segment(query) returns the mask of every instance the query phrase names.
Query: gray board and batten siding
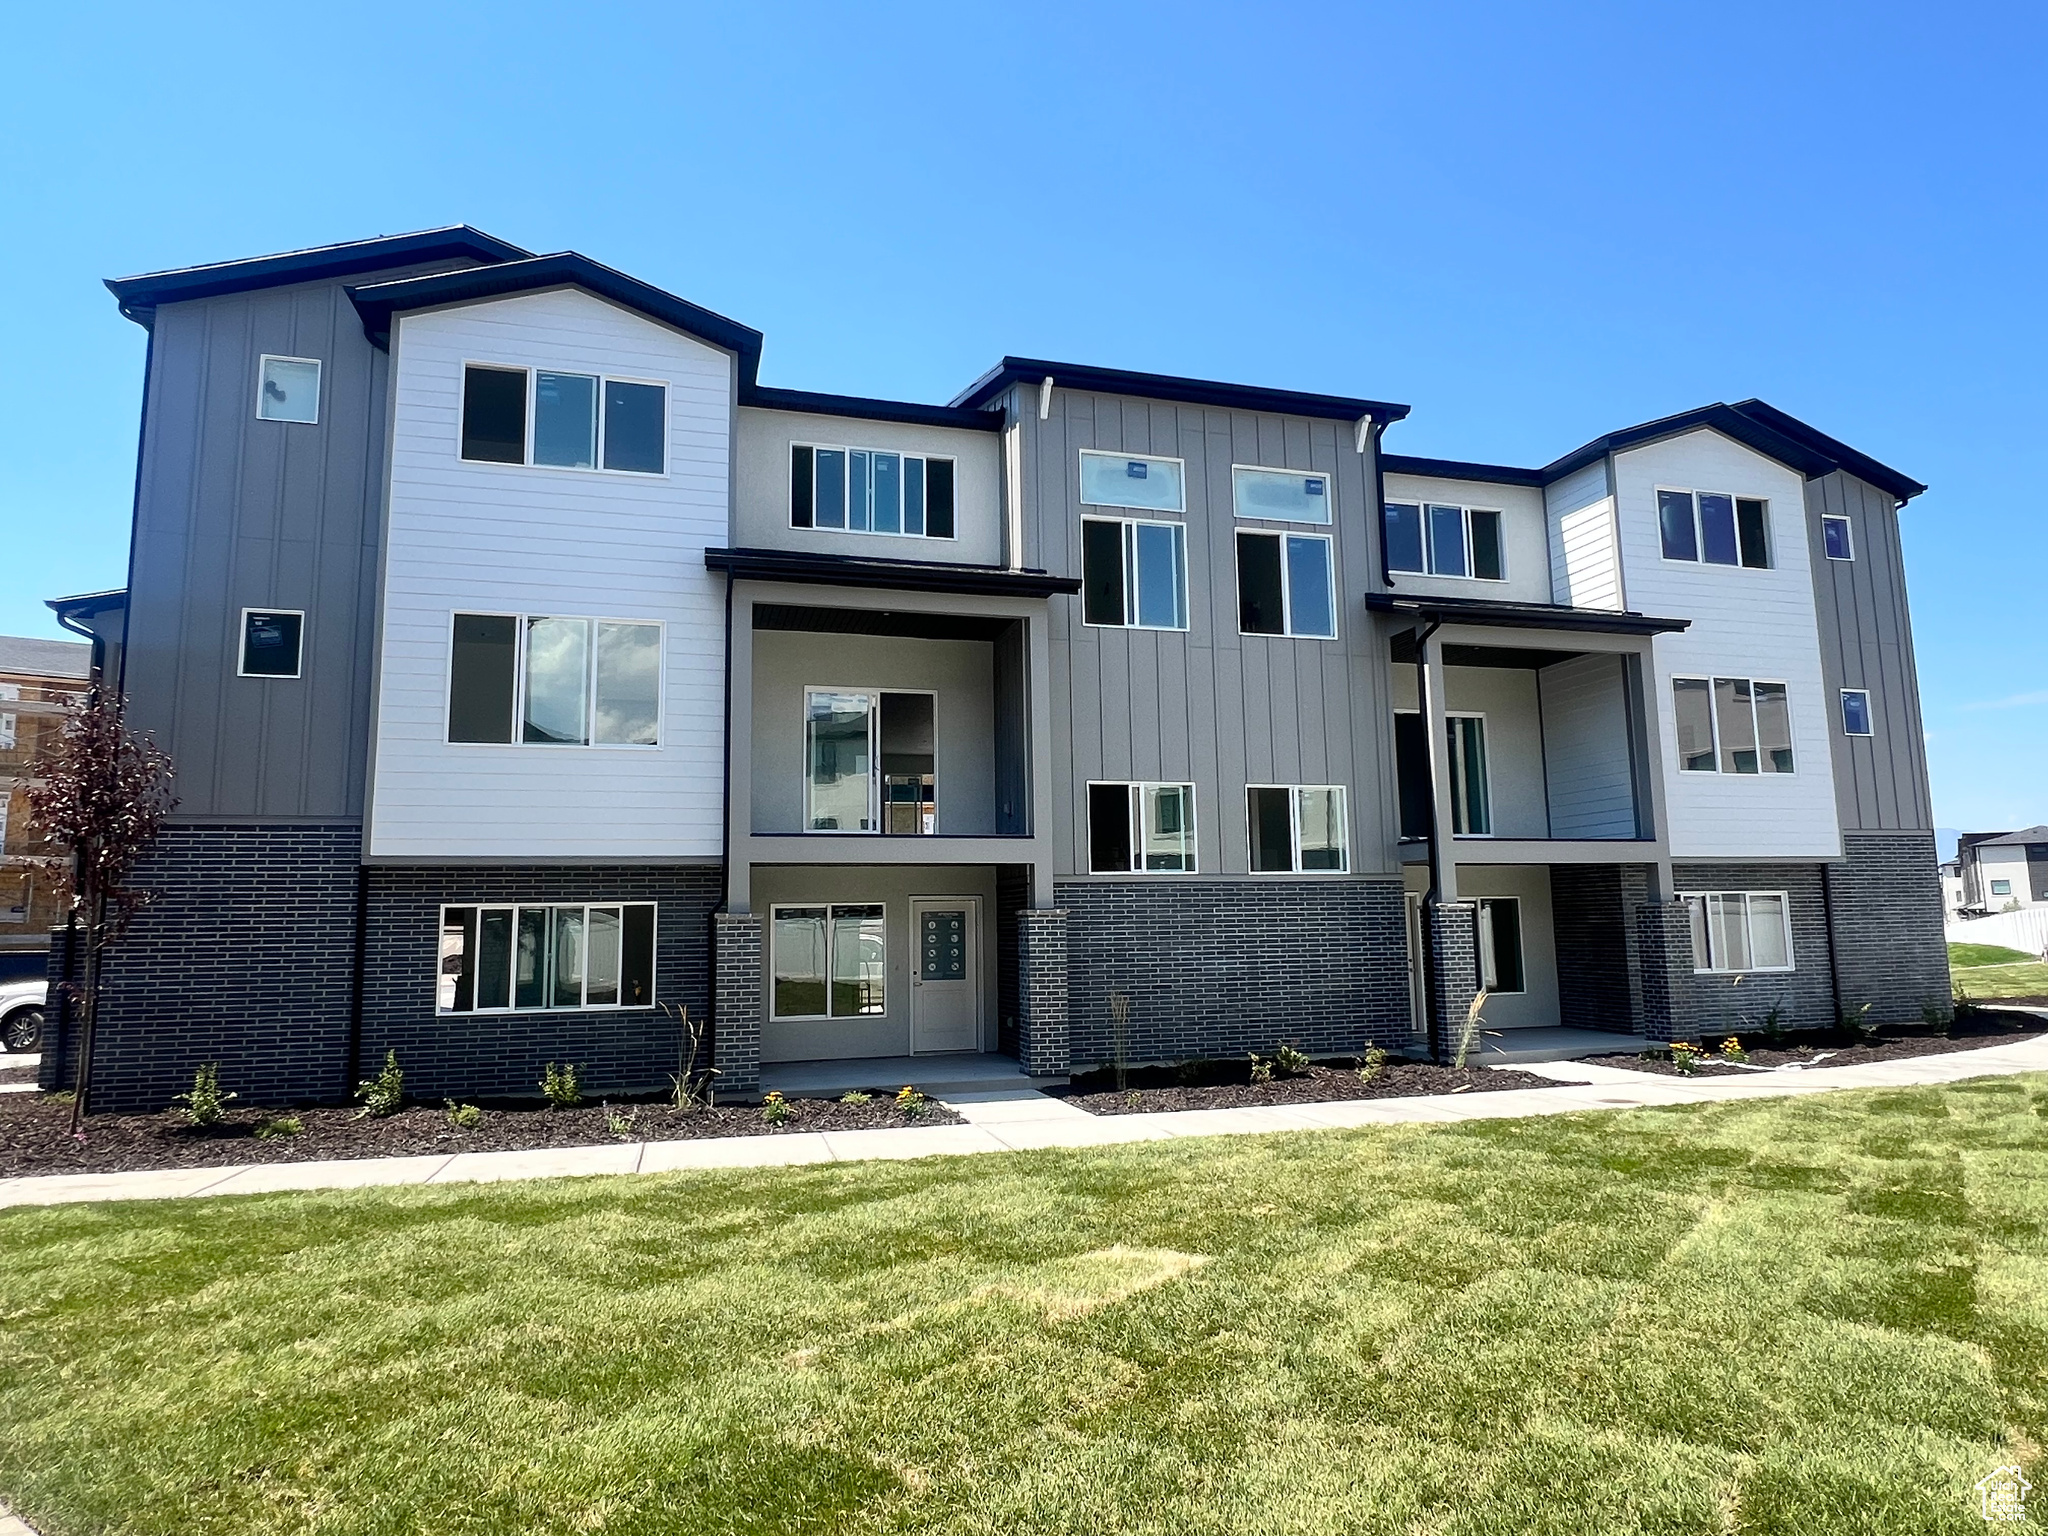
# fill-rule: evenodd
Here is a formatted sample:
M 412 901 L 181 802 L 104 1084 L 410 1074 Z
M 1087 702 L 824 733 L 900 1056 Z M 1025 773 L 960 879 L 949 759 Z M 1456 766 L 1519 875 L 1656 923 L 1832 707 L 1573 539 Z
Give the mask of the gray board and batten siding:
M 1024 565 L 1071 576 L 1081 575 L 1079 452 L 1087 448 L 1185 460 L 1189 627 L 1185 632 L 1085 626 L 1078 598 L 1050 604 L 1052 803 L 1060 878 L 1087 876 L 1086 784 L 1092 780 L 1194 782 L 1199 874 L 1243 876 L 1248 870 L 1246 784 L 1337 784 L 1347 787 L 1352 875 L 1393 875 L 1394 780 L 1383 642 L 1361 599 L 1373 582 L 1375 557 L 1365 522 L 1375 487 L 1373 451 L 1357 452 L 1352 423 L 1069 390 L 1054 385 L 1048 418 L 1040 420 L 1038 388 L 1013 389 L 1007 403 L 1022 435 Z M 1238 530 L 1324 532 L 1334 537 L 1337 640 L 1240 635 L 1235 535 Z M 1334 522 L 1326 526 L 1234 518 L 1231 465 L 1299 469 L 1331 478 Z M 1167 517 L 1163 514 L 1087 508 L 1106 516 Z
M 1932 831 L 1933 823 L 1917 673 L 1913 654 L 1898 506 L 1894 497 L 1840 470 L 1806 482 L 1805 494 L 1826 702 L 1833 713 L 1830 726 L 1841 825 L 1847 831 Z M 1869 690 L 1874 735 L 1853 738 L 1844 734 L 1839 695 L 1844 688 Z M 1853 559 L 1826 559 L 1822 530 L 1823 515 L 1850 518 Z
M 178 821 L 353 821 L 362 817 L 375 654 L 374 633 L 388 422 L 388 354 L 371 346 L 346 291 L 371 275 L 274 287 L 160 305 L 154 315 L 133 542 L 124 686 L 133 727 L 151 733 L 177 764 Z M 304 610 L 302 665 L 297 679 L 239 676 L 240 622 L 244 608 Z M 256 416 L 259 358 L 266 354 L 320 360 L 318 422 L 263 421 Z M 446 260 L 373 274 L 390 279 L 474 265 Z

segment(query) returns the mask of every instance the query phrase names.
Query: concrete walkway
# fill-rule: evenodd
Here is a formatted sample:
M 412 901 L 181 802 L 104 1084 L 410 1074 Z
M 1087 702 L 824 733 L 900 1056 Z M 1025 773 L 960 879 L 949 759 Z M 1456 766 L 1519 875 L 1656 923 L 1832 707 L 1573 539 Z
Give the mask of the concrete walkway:
M 1580 1063 L 1525 1064 L 1521 1069 L 1559 1080 L 1558 1087 L 1420 1097 L 1101 1116 L 1028 1088 L 1013 1087 L 949 1094 L 943 1101 L 967 1123 L 949 1126 L 623 1143 L 561 1149 L 40 1176 L 0 1180 L 0 1206 L 524 1179 L 889 1159 L 1099 1145 L 1175 1138 L 1497 1118 L 1776 1097 L 1847 1089 L 1942 1084 L 1975 1077 L 2048 1071 L 2048 1035 L 2030 1042 L 1866 1065 L 1685 1079 Z

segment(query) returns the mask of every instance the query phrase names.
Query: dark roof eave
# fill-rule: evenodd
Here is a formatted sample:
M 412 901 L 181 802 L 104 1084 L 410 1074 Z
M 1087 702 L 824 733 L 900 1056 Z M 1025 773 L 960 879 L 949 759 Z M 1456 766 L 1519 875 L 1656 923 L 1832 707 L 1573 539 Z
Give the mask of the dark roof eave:
M 1690 627 L 1690 619 L 1656 617 L 1628 611 L 1586 609 L 1547 604 L 1535 604 L 1374 592 L 1366 594 L 1365 601 L 1370 612 L 1413 615 L 1422 619 L 1475 626 L 1644 635 L 1680 632 Z
M 1384 472 L 1418 476 L 1540 488 L 1548 483 L 1542 470 L 1403 455 L 1383 454 L 1380 461 Z
M 891 401 L 754 385 L 741 390 L 739 405 L 802 413 L 991 432 L 1001 432 L 1005 422 L 1000 412 L 951 406 Z
M 710 548 L 705 551 L 706 566 L 735 578 L 984 596 L 1041 597 L 1079 592 L 1081 579 L 1050 575 L 1042 571 L 1013 571 L 999 567 L 952 565 L 761 549 Z
M 1265 388 L 1221 382 L 1007 356 L 950 402 L 957 407 L 982 407 L 1015 382 L 1036 383 L 1050 375 L 1057 387 L 1254 411 L 1348 421 L 1370 417 L 1384 425 L 1407 417 L 1410 407 L 1396 403 Z

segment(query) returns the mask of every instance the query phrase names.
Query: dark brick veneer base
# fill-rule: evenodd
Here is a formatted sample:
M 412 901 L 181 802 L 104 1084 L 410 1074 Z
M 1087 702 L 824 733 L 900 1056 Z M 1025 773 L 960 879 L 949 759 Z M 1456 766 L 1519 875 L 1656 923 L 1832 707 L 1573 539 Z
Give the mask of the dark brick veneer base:
M 1904 833 L 1844 833 L 1844 862 L 1825 865 L 1826 892 L 1838 987 L 1845 1012 L 1854 1013 L 1869 1002 L 1871 1024 L 1920 1020 L 1925 1009 L 1947 1010 L 1952 997 L 1935 842 L 1931 832 Z
M 1776 1006 L 1782 1028 L 1826 1028 L 1836 1022 L 1830 946 L 1822 894 L 1822 866 L 1816 863 L 1675 863 L 1672 881 L 1679 892 L 1785 891 L 1788 899 L 1794 966 L 1791 972 L 1754 971 L 1736 974 L 1692 974 L 1688 966 L 1679 980 L 1684 999 L 1675 1013 L 1677 1037 L 1718 1040 L 1732 1033 L 1760 1030 Z M 1691 941 L 1688 927 L 1684 953 L 1690 954 Z
M 1286 1041 L 1312 1054 L 1346 1054 L 1372 1044 L 1405 1045 L 1411 1034 L 1402 887 L 1395 880 L 1161 880 L 1058 883 L 1055 904 L 1067 913 L 1068 1024 L 1073 1071 L 1115 1059 L 1109 994 L 1122 990 L 1132 997 L 1126 1059 L 1153 1062 L 1265 1052 Z

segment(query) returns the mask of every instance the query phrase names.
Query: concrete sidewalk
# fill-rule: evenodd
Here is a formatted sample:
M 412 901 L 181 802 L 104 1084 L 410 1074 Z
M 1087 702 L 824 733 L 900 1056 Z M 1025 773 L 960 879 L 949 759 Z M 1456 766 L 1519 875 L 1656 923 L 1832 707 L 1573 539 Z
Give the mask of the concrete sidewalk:
M 1977 1077 L 2048 1071 L 2048 1035 L 2030 1042 L 1866 1065 L 1717 1077 L 1681 1078 L 1571 1062 L 1524 1064 L 1519 1069 L 1558 1079 L 1558 1087 L 1464 1094 L 1100 1116 L 1025 1087 L 950 1095 L 943 1101 L 967 1123 L 947 1126 L 606 1144 L 575 1148 L 25 1177 L 0 1181 L 0 1206 L 397 1185 L 439 1184 L 956 1155 L 1222 1135 L 1499 1118 L 1787 1096 L 1860 1088 L 1941 1084 Z

